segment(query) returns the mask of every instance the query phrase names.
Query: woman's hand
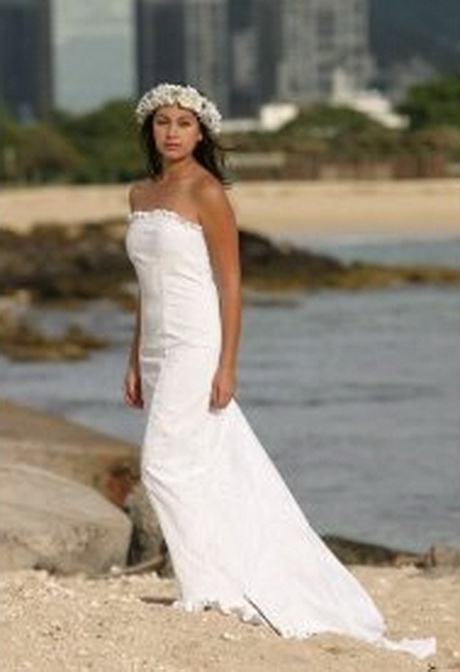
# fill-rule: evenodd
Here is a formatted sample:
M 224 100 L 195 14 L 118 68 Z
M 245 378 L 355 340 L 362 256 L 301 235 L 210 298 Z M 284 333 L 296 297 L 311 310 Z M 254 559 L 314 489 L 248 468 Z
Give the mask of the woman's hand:
M 139 368 L 129 364 L 124 381 L 124 402 L 131 407 L 143 408 L 144 404 L 142 392 L 141 378 Z
M 231 399 L 235 390 L 235 377 L 233 369 L 221 366 L 219 366 L 213 378 L 210 400 L 210 409 L 217 409 L 225 407 Z

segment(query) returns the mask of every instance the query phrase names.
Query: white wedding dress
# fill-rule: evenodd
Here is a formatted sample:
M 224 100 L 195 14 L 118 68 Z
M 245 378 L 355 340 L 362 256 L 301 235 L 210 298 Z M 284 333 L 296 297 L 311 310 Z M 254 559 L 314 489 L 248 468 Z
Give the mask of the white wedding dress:
M 323 632 L 342 633 L 395 650 L 410 652 L 422 658 L 435 652 L 435 638 L 394 642 L 384 637 L 385 624 L 376 606 L 352 574 L 341 564 L 312 529 L 290 491 L 248 423 L 234 397 L 224 409 L 210 411 L 209 402 L 212 378 L 217 366 L 221 339 L 219 300 L 203 231 L 200 225 L 171 210 L 160 208 L 131 212 L 125 247 L 138 275 L 141 297 L 141 330 L 140 361 L 147 422 L 141 457 L 141 476 L 162 528 L 181 593 L 173 607 L 191 612 L 214 606 L 225 613 L 235 612 L 243 620 L 268 626 L 284 637 L 306 637 Z

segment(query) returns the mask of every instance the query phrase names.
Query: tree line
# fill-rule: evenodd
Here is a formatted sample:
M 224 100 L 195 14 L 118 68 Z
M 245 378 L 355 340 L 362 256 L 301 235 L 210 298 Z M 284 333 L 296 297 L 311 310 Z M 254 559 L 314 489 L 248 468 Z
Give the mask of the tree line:
M 253 131 L 244 133 L 223 134 L 222 141 L 223 146 L 238 153 L 279 151 L 313 161 L 318 158 L 336 161 L 386 160 L 404 153 L 418 157 L 435 153 L 451 164 L 460 164 L 460 73 L 436 79 L 411 88 L 396 110 L 408 118 L 407 128 L 398 130 L 388 128 L 361 113 L 351 109 L 319 104 L 301 108 L 298 115 L 276 132 Z M 80 116 L 57 111 L 45 120 L 21 125 L 11 117 L 6 109 L 0 109 L 0 178 L 3 183 L 17 184 L 66 183 L 102 183 L 130 181 L 143 174 L 143 159 L 138 140 L 132 101 L 121 100 L 111 102 L 92 112 Z

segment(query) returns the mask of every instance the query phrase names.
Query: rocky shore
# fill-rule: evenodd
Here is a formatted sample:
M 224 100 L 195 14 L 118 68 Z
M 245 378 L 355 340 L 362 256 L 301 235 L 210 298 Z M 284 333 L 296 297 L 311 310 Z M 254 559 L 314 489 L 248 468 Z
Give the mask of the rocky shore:
M 108 297 L 123 301 L 126 296 L 126 284 L 134 279 L 133 269 L 127 257 L 124 242 L 126 224 L 117 220 L 65 227 L 39 225 L 26 234 L 0 228 L 0 294 L 26 289 L 31 292 L 33 299 L 45 301 L 66 301 Z M 408 283 L 436 283 L 449 284 L 460 283 L 460 269 L 416 266 L 394 266 L 355 262 L 347 264 L 327 255 L 319 254 L 284 243 L 275 243 L 264 235 L 244 230 L 240 230 L 240 245 L 243 281 L 246 287 L 273 290 L 314 290 L 326 288 L 343 289 L 363 289 Z
M 15 361 L 45 360 L 52 361 L 83 359 L 94 349 L 103 348 L 107 343 L 95 334 L 88 333 L 77 324 L 69 324 L 59 336 L 42 333 L 29 318 L 28 309 L 32 304 L 65 305 L 100 298 L 111 299 L 125 309 L 134 308 L 135 275 L 125 250 L 124 239 L 126 225 L 121 219 L 102 222 L 64 226 L 40 225 L 23 234 L 0 228 L 0 353 Z M 356 262 L 346 264 L 332 257 L 282 243 L 278 243 L 258 233 L 240 230 L 240 242 L 244 295 L 245 300 L 267 304 L 295 301 L 295 294 L 303 291 L 372 289 L 391 286 L 437 284 L 447 286 L 460 284 L 460 269 L 414 266 L 391 266 Z
M 82 570 L 92 576 L 109 574 L 115 564 L 120 572 L 131 573 L 155 569 L 161 576 L 172 576 L 169 554 L 156 517 L 147 499 L 139 474 L 139 447 L 47 413 L 0 399 L 0 508 L 3 512 L 0 521 L 0 569 L 31 569 L 44 568 L 55 574 L 67 574 Z M 333 536 L 325 536 L 324 540 L 343 563 L 377 566 L 455 567 L 460 564 L 460 553 L 439 548 L 418 554 Z M 123 530 L 117 555 L 103 555 L 108 548 L 106 537 L 119 527 Z M 7 521 L 18 521 L 19 527 L 11 532 Z M 42 536 L 45 530 L 47 540 L 44 546 Z M 62 527 L 62 521 L 66 521 L 68 528 Z
M 79 324 L 68 324 L 63 333 L 58 336 L 52 336 L 42 332 L 30 319 L 24 316 L 16 317 L 14 309 L 16 299 L 14 295 L 7 300 L 4 299 L 0 308 L 0 353 L 11 360 L 20 362 L 29 361 L 47 361 L 52 362 L 66 360 L 79 360 L 85 358 L 89 352 L 95 349 L 100 349 L 106 346 L 106 341 L 94 335 L 87 333 Z
M 54 416 L 0 400 L 0 580 L 2 608 L 2 635 L 1 670 L 7 672 L 30 670 L 37 672 L 96 670 L 102 672 L 151 671 L 188 672 L 244 670 L 277 672 L 303 670 L 350 672 L 358 670 L 460 670 L 457 630 L 460 601 L 460 553 L 457 549 L 433 548 L 421 555 L 327 536 L 324 540 L 366 586 L 385 614 L 392 637 L 436 635 L 440 647 L 431 667 L 404 654 L 389 653 L 345 637 L 326 635 L 303 641 L 284 640 L 267 628 L 240 623 L 237 617 L 212 610 L 197 614 L 183 614 L 169 607 L 179 592 L 160 528 L 139 481 L 138 448 Z

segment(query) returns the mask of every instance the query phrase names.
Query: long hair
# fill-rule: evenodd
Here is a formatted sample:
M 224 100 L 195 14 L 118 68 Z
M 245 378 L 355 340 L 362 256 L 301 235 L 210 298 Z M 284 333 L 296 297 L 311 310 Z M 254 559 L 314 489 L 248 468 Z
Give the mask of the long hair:
M 193 155 L 196 160 L 225 186 L 230 186 L 230 180 L 227 173 L 226 160 L 226 152 L 222 145 L 210 133 L 207 127 L 197 118 L 201 130 L 202 138 L 194 148 Z M 147 171 L 150 177 L 154 178 L 162 174 L 163 168 L 162 157 L 156 146 L 153 131 L 153 121 L 155 110 L 148 115 L 142 124 L 139 131 L 141 147 L 145 157 Z

